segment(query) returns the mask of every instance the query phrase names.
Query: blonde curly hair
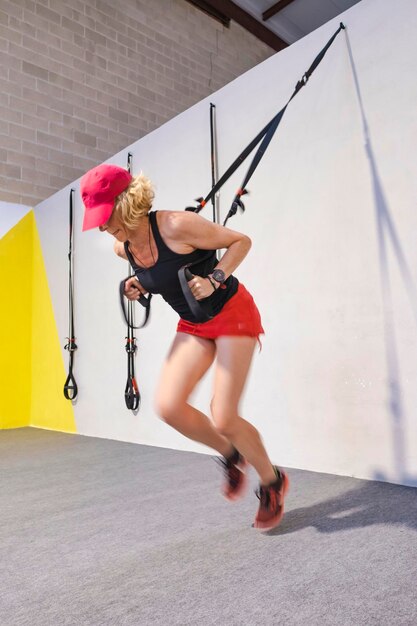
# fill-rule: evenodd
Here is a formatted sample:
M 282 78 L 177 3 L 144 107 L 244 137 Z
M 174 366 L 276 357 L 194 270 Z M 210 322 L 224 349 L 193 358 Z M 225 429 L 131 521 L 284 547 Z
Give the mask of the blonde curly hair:
M 124 223 L 129 230 L 133 230 L 137 227 L 140 218 L 147 216 L 151 208 L 154 197 L 154 190 L 151 182 L 142 172 L 138 175 L 133 177 L 128 187 L 116 197 L 114 209 L 118 216 Z

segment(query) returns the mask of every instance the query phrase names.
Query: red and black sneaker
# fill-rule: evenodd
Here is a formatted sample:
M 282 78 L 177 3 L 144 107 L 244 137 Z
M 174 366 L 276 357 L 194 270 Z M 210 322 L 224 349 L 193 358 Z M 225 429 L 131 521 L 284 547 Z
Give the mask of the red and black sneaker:
M 247 478 L 244 470 L 247 464 L 247 462 L 236 448 L 233 453 L 229 458 L 222 457 L 218 459 L 224 470 L 225 482 L 223 486 L 223 494 L 225 498 L 233 502 L 243 496 L 247 482 Z
M 254 522 L 253 527 L 260 530 L 270 530 L 279 525 L 284 513 L 284 498 L 289 488 L 289 480 L 287 474 L 281 469 L 275 466 L 274 467 L 277 478 L 275 482 L 267 486 L 260 485 L 259 489 L 255 492 L 260 501 L 259 508 Z

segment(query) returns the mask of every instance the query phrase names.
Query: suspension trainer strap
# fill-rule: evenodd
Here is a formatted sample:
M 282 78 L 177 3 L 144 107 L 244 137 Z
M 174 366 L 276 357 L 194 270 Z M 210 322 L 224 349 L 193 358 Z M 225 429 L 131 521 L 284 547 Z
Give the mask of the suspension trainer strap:
M 130 320 L 129 318 L 129 314 L 126 310 L 124 293 L 126 281 L 135 274 L 133 269 L 134 263 L 133 258 L 127 246 L 125 244 L 125 252 L 128 258 L 129 264 L 129 276 L 120 282 L 119 289 L 119 297 L 123 316 L 127 325 L 128 329 L 136 330 L 145 327 L 149 319 L 151 308 L 152 293 L 147 297 L 141 293 L 138 298 L 138 302 L 145 308 L 145 314 L 143 322 L 136 327 L 133 322 L 133 314 Z M 132 154 L 128 152 L 128 171 L 131 172 Z M 132 314 L 133 312 L 133 302 L 132 304 Z
M 330 47 L 340 32 L 345 29 L 345 26 L 341 21 L 339 27 L 337 30 L 317 56 L 309 68 L 305 73 L 301 79 L 297 84 L 294 92 L 290 99 L 291 100 L 298 92 L 308 81 L 314 71 L 320 63 L 324 57 L 327 51 Z
M 120 283 L 120 293 L 122 308 L 125 319 L 127 325 L 125 350 L 127 354 L 127 379 L 124 392 L 125 402 L 127 409 L 134 411 L 139 409 L 141 398 L 135 375 L 135 357 L 137 350 L 136 338 L 134 335 L 134 315 L 133 302 L 128 300 L 127 311 L 127 315 L 125 309 L 123 296 L 126 279 Z M 133 154 L 128 151 L 127 162 L 127 171 L 132 174 L 132 164 Z M 129 259 L 128 266 L 128 279 L 134 274 L 133 269 Z
M 130 410 L 137 411 L 139 408 L 141 397 L 135 375 L 135 357 L 137 349 L 136 339 L 133 332 L 133 323 L 134 319 L 133 302 L 129 300 L 128 304 L 127 329 L 126 343 L 125 348 L 127 355 L 127 379 L 124 394 L 126 407 Z
M 307 83 L 312 74 L 322 60 L 339 33 L 346 27 L 341 22 L 339 28 L 316 57 L 313 62 L 296 85 L 294 91 L 286 104 L 255 137 L 236 159 L 212 188 L 207 197 L 197 199 L 198 207 L 186 207 L 188 211 L 200 212 L 207 202 L 212 199 L 219 190 L 254 149 L 260 143 L 240 188 L 239 187 L 223 225 L 225 226 L 229 218 L 235 214 L 238 209 L 244 211 L 244 206 L 241 197 L 247 193 L 246 186 L 260 162 L 278 127 L 290 102 Z M 179 276 L 184 295 L 196 319 L 201 322 L 207 321 L 212 318 L 204 309 L 204 303 L 195 299 L 188 285 L 188 281 L 193 278 L 188 265 L 179 271 Z
M 129 328 L 136 330 L 145 327 L 148 322 L 150 316 L 152 295 L 150 292 L 147 297 L 141 293 L 140 293 L 137 301 L 145 308 L 145 314 L 143 322 L 137 326 L 133 325 L 133 320 L 129 318 L 128 312 L 126 311 L 124 294 L 126 281 L 132 276 L 134 275 L 133 268 L 134 260 L 127 246 L 125 246 L 125 251 L 129 260 L 129 276 L 120 282 L 119 289 L 119 295 L 122 312 L 126 323 Z M 132 311 L 133 309 L 133 302 L 132 304 Z
M 229 218 L 236 214 L 237 210 L 239 209 L 243 212 L 245 208 L 243 203 L 241 197 L 247 193 L 246 186 L 257 167 L 271 141 L 288 105 L 288 102 L 282 110 L 273 118 L 254 157 L 243 182 L 236 194 L 228 213 L 222 225 L 225 226 Z
M 135 376 L 134 365 L 135 354 L 137 349 L 136 342 L 126 346 L 126 350 L 128 354 L 128 375 L 124 394 L 126 407 L 130 410 L 135 411 L 139 410 L 141 399 L 141 397 Z
M 217 148 L 217 144 L 215 134 L 215 112 L 216 106 L 212 103 L 210 103 L 210 131 L 211 163 L 211 167 L 212 187 L 214 187 L 216 183 L 217 162 L 216 158 Z M 212 219 L 215 224 L 217 220 L 216 199 L 215 194 L 211 198 L 213 213 Z
M 186 211 L 200 212 L 207 203 L 214 196 L 233 174 L 261 140 L 269 128 L 273 120 L 270 121 L 265 127 L 249 144 L 229 167 L 213 187 L 206 198 L 198 198 L 199 205 L 196 207 L 186 207 Z
M 186 210 L 200 212 L 210 199 L 217 192 L 236 170 L 258 144 L 262 141 L 255 155 L 242 184 L 238 190 L 232 203 L 231 207 L 223 225 L 225 225 L 230 217 L 235 214 L 238 208 L 244 211 L 244 206 L 241 199 L 242 196 L 247 193 L 246 186 L 264 154 L 284 114 L 289 103 L 307 83 L 309 79 L 322 60 L 337 36 L 345 27 L 341 22 L 339 28 L 316 57 L 308 69 L 297 83 L 293 93 L 286 104 L 270 121 L 242 152 L 223 175 L 205 198 L 198 198 L 198 207 L 187 207 Z
M 72 254 L 73 244 L 73 198 L 75 190 L 71 188 L 69 198 L 69 250 L 68 254 L 69 266 L 69 328 L 67 340 L 67 344 L 63 347 L 69 352 L 69 363 L 68 374 L 63 390 L 65 398 L 69 400 L 75 400 L 78 393 L 78 387 L 73 372 L 73 367 L 74 353 L 77 348 L 75 341 L 74 330 L 74 304 L 73 297 L 74 293 L 73 284 L 73 258 Z

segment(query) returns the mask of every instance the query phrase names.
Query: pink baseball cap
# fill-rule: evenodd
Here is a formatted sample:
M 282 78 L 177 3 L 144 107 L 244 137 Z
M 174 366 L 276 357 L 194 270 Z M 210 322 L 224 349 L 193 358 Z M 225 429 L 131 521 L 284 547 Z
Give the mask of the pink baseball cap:
M 101 226 L 107 222 L 113 210 L 116 197 L 129 186 L 133 176 L 128 171 L 121 167 L 110 164 L 101 164 L 87 172 L 82 178 L 80 184 L 80 191 L 85 208 L 83 224 L 83 231 Z

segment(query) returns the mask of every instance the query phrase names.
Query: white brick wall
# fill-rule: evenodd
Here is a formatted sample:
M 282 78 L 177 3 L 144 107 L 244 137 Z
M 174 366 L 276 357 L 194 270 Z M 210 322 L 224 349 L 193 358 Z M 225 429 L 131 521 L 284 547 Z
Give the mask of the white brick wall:
M 184 0 L 124 0 L 121 4 L 107 0 L 0 0 L 0 190 L 0 200 L 31 205 L 38 203 L 97 164 L 165 122 L 271 55 L 273 51 L 235 23 L 226 28 Z

